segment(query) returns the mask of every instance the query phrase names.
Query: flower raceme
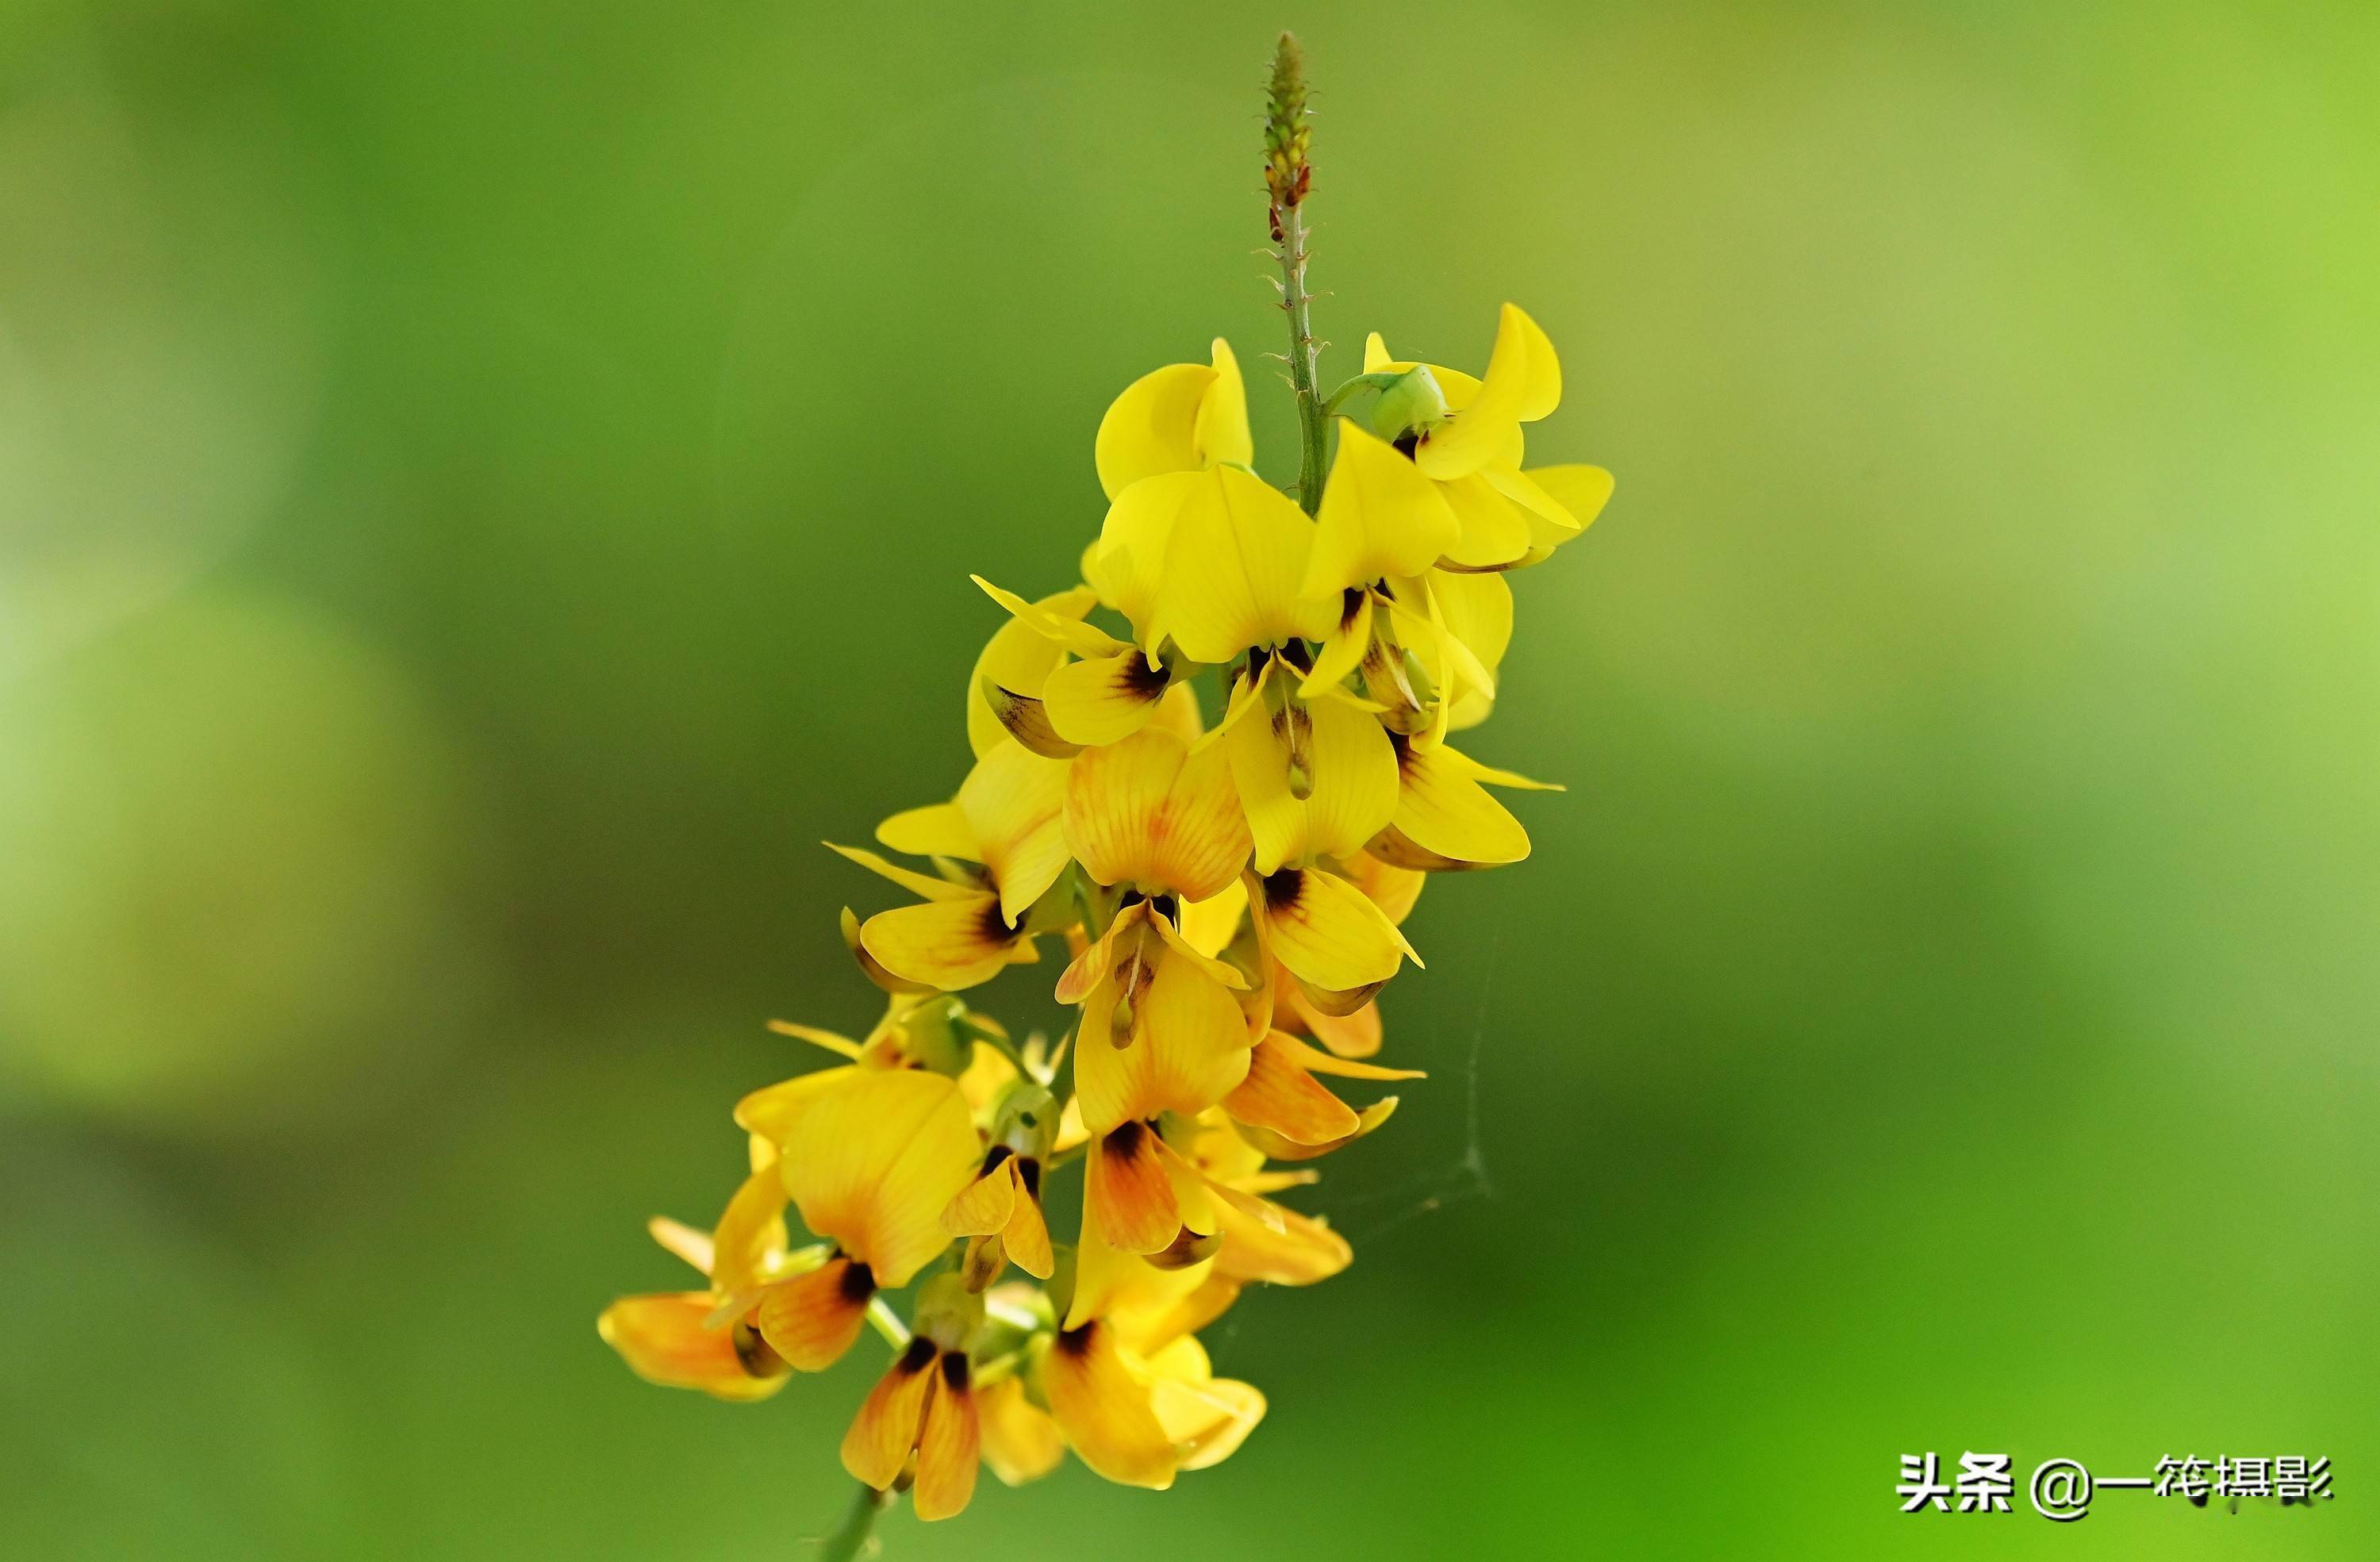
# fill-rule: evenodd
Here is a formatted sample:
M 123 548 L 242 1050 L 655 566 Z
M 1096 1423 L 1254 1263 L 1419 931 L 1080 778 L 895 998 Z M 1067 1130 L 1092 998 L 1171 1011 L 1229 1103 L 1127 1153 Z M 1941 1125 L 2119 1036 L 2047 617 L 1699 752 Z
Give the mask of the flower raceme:
M 1048 1474 L 1068 1451 L 1106 1479 L 1157 1489 L 1232 1454 L 1265 1414 L 1257 1388 L 1216 1374 L 1196 1335 L 1251 1284 L 1314 1285 L 1353 1261 L 1343 1235 L 1275 1196 L 1315 1181 L 1311 1163 L 1383 1127 L 1399 1103 L 1378 1088 L 1423 1077 L 1385 1062 L 1378 993 L 1417 954 L 1401 928 L 1430 873 L 1512 865 L 1529 854 L 1525 828 L 1490 790 L 1542 789 L 1451 744 L 1490 716 L 1514 622 L 1512 574 L 1539 564 L 1594 521 L 1612 485 L 1598 467 L 1525 466 L 1525 430 L 1559 405 L 1562 368 L 1537 322 L 1508 303 L 1479 376 L 1367 345 L 1362 374 L 1300 405 L 1328 473 L 1300 500 L 1257 475 L 1239 361 L 1220 338 L 1204 362 L 1164 366 L 1126 386 L 1098 427 L 1093 464 L 1109 508 L 1074 583 L 1033 599 L 978 579 L 1003 613 L 970 673 L 963 700 L 971 765 L 948 794 L 882 819 L 872 845 L 832 848 L 903 893 L 873 914 L 843 912 L 844 938 L 885 1006 L 863 1038 L 783 1022 L 774 1027 L 838 1056 L 735 1104 L 747 1169 L 709 1232 L 657 1219 L 654 1237 L 700 1274 L 701 1288 L 622 1299 L 602 1313 L 600 1334 L 645 1379 L 747 1402 L 842 1360 L 871 1324 L 893 1347 L 841 1444 L 845 1469 L 874 1491 L 908 1490 L 921 1520 L 965 1509 L 982 1463 L 1010 1485 Z M 1017 1038 L 976 1006 L 978 989 L 1016 968 L 1070 1013 L 1061 1039 Z M 1273 158 L 1297 154 L 1273 191 L 1277 233 L 1310 188 L 1303 128 L 1275 129 Z

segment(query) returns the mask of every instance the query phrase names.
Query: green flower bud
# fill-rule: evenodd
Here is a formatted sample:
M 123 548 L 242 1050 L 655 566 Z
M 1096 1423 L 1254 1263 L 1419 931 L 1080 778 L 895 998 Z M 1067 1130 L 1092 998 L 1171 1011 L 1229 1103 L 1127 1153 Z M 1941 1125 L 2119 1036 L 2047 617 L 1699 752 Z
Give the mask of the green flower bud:
M 1391 444 L 1409 434 L 1424 432 L 1446 421 L 1450 414 L 1444 393 L 1427 366 L 1416 365 L 1381 391 L 1372 412 L 1372 431 Z

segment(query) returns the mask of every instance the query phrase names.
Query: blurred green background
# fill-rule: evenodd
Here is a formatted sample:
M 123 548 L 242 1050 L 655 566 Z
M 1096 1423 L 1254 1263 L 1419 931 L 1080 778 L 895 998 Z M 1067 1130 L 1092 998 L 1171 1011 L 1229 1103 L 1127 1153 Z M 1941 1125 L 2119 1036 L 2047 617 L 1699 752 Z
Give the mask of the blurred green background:
M 0 1549 L 23 1556 L 798 1558 L 844 1500 L 833 1449 L 871 1361 L 742 1409 L 638 1384 L 593 1336 L 605 1300 L 679 1281 L 638 1228 L 656 1210 L 708 1221 L 740 1167 L 728 1102 L 808 1059 L 759 1022 L 867 1023 L 832 914 L 873 891 L 816 847 L 957 782 L 965 665 L 999 617 L 965 575 L 1054 590 L 1099 520 L 1091 431 L 1126 381 L 1226 333 L 1251 367 L 1262 462 L 1292 475 L 1263 236 L 1256 114 L 1273 30 L 1300 28 L 1317 76 L 1318 319 L 1335 381 L 1375 327 L 1401 352 L 1477 367 L 1504 297 L 1530 308 L 1564 352 L 1569 393 L 1531 454 L 1610 466 L 1620 496 L 1587 539 L 1525 577 L 1502 706 L 1472 751 L 1572 788 L 1523 802 L 1535 859 L 1432 888 L 1411 929 L 1431 963 L 1389 995 L 1392 1058 L 1435 1070 L 1390 1132 L 1330 1161 L 1319 1201 L 1358 1242 L 1357 1268 L 1318 1291 L 1253 1294 L 1209 1341 L 1274 1407 L 1242 1455 L 1157 1498 L 1067 1471 L 937 1528 L 889 1521 L 889 1557 L 1546 1556 L 2368 1557 L 2380 1548 L 2380 1221 L 2375 414 L 2380 416 L 2380 22 L 2367 6 L 1308 5 L 1080 8 L 17 0 L 0 18 Z M 2338 1501 L 2232 1515 L 2119 1492 L 2084 1524 L 1896 1514 L 1897 1456 L 1931 1447 L 2144 1473 L 2163 1453 L 2331 1455 Z

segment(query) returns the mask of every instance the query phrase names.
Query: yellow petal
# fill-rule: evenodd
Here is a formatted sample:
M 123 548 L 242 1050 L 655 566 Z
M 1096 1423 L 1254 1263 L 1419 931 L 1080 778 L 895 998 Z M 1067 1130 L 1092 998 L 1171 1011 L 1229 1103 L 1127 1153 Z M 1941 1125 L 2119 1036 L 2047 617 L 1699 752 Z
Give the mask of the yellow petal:
M 1401 926 L 1409 917 L 1428 878 L 1425 873 L 1392 866 L 1366 853 L 1342 859 L 1346 876 L 1395 923 Z
M 1525 478 L 1537 490 L 1559 505 L 1571 523 L 1568 527 L 1538 515 L 1532 515 L 1533 548 L 1524 563 L 1536 563 L 1592 524 L 1612 495 L 1614 481 L 1611 473 L 1602 468 L 1582 464 L 1532 469 L 1519 476 Z
M 1300 800 L 1291 789 L 1289 730 L 1293 706 L 1240 721 L 1224 743 L 1251 835 L 1256 871 L 1267 875 L 1287 863 L 1304 863 L 1318 855 L 1354 855 L 1391 819 L 1397 803 L 1397 769 L 1393 745 L 1375 717 L 1334 699 L 1322 699 L 1304 708 L 1309 721 L 1310 794 Z
M 1315 988 L 1351 990 L 1385 981 L 1395 973 L 1402 957 L 1417 958 L 1387 916 L 1351 882 L 1318 868 L 1287 868 L 1263 878 L 1249 893 L 1264 919 L 1275 958 Z
M 1085 575 L 1102 600 L 1130 620 L 1142 645 L 1153 648 L 1157 640 L 1155 618 L 1172 528 L 1187 496 L 1205 488 L 1206 478 L 1194 469 L 1150 477 L 1131 484 L 1112 498 L 1098 539 L 1085 556 Z
M 751 1338 L 741 1326 L 715 1330 L 707 1326 L 713 1300 L 709 1291 L 625 1297 L 615 1302 L 598 1318 L 598 1333 L 642 1379 L 661 1386 L 696 1389 L 727 1400 L 748 1401 L 766 1398 L 781 1389 L 786 1377 L 783 1362 L 764 1350 L 739 1352 L 736 1339 Z
M 982 891 L 955 899 L 897 908 L 869 918 L 862 926 L 862 942 L 868 953 L 895 975 L 948 991 L 962 990 L 990 979 L 1012 962 L 1024 936 L 1003 922 L 999 896 Z
M 1500 574 L 1456 574 L 1437 570 L 1428 576 L 1427 587 L 1441 611 L 1448 633 L 1456 637 L 1490 677 L 1500 666 L 1511 640 L 1514 620 L 1512 587 Z
M 918 1441 L 929 1395 L 935 1386 L 938 1351 L 932 1341 L 920 1335 L 893 1361 L 860 1407 L 841 1445 L 842 1464 L 853 1477 L 880 1491 L 889 1487 L 898 1476 Z
M 1524 860 L 1530 849 L 1527 835 L 1518 820 L 1482 788 L 1481 781 L 1536 788 L 1538 784 L 1480 765 L 1444 745 L 1426 750 L 1415 744 L 1398 744 L 1401 792 L 1394 819 L 1394 834 L 1440 866 L 1478 867 Z
M 1274 1160 L 1295 1162 L 1318 1158 L 1374 1132 L 1392 1116 L 1400 1104 L 1398 1096 L 1383 1096 L 1357 1112 L 1358 1125 L 1354 1132 L 1342 1139 L 1313 1145 L 1301 1144 L 1265 1129 L 1242 1123 L 1238 1130 L 1262 1155 Z
M 681 1259 L 708 1278 L 714 1262 L 715 1247 L 710 1234 L 665 1217 L 654 1217 L 648 1221 L 648 1231 L 663 1249 Z
M 823 843 L 844 858 L 913 891 L 928 901 L 953 902 L 979 898 L 982 891 L 931 875 L 925 874 L 892 864 L 879 854 L 860 848 L 846 847 L 830 842 Z
M 734 1121 L 750 1134 L 760 1136 L 781 1146 L 795 1135 L 801 1117 L 812 1105 L 857 1071 L 848 1067 L 835 1067 L 818 1071 L 754 1091 L 739 1100 L 734 1110 Z
M 1095 439 L 1095 463 L 1104 492 L 1111 499 L 1142 478 L 1172 471 L 1195 469 L 1201 465 L 1198 443 L 1201 406 L 1218 377 L 1216 369 L 1194 364 L 1174 364 L 1160 368 L 1134 381 L 1105 411 Z
M 787 1201 L 781 1176 L 773 1161 L 755 1170 L 731 1199 L 713 1233 L 712 1289 L 732 1295 L 757 1287 L 786 1253 L 788 1239 L 783 1215 Z
M 1090 1469 L 1111 1482 L 1159 1490 L 1170 1488 L 1178 1464 L 1174 1445 L 1150 1409 L 1148 1384 L 1124 1363 L 1108 1325 L 1093 1322 L 1056 1336 L 1041 1363 L 1041 1382 L 1053 1417 L 1067 1442 Z
M 1063 812 L 1065 836 L 1074 854 L 1092 878 L 1103 885 L 1128 883 L 1202 901 L 1220 891 L 1250 851 L 1247 829 L 1225 756 L 1213 746 L 1197 751 L 1172 733 L 1151 727 L 1114 745 L 1086 751 L 1072 763 Z
M 945 855 L 980 863 L 979 848 L 963 810 L 953 802 L 906 810 L 885 818 L 875 831 L 879 842 L 892 850 L 917 856 Z
M 1010 1376 L 990 1386 L 978 1394 L 982 1460 L 1005 1485 L 1019 1486 L 1048 1474 L 1062 1460 L 1064 1446 L 1054 1419 L 1030 1400 L 1021 1378 Z
M 1196 462 L 1206 466 L 1223 464 L 1252 465 L 1254 457 L 1244 381 L 1233 353 L 1225 339 L 1217 336 L 1211 343 L 1210 354 L 1215 377 L 1200 400 L 1194 437 Z
M 1319 639 L 1327 633 L 1338 600 L 1334 591 L 1309 592 L 1304 588 L 1317 529 L 1293 502 L 1242 467 L 1221 466 L 1208 472 L 1186 496 L 1172 524 L 1157 611 L 1157 627 L 1194 660 L 1222 664 L 1247 648 L 1300 637 Z
M 1389 368 L 1393 361 L 1386 346 L 1381 333 L 1374 332 L 1367 334 L 1362 369 L 1366 374 L 1379 372 Z
M 1112 655 L 1123 643 L 1079 618 L 1029 601 L 978 575 L 969 576 L 992 599 L 1038 632 L 1076 656 Z
M 1012 927 L 1057 878 L 1070 860 L 1062 821 L 1068 762 L 1040 757 L 1011 745 L 978 760 L 959 790 L 957 804 L 980 848 L 980 858 L 999 890 L 1001 916 Z
M 803 1132 L 779 1160 L 788 1192 L 810 1231 L 836 1241 L 855 1259 L 868 1265 L 878 1285 L 897 1289 L 949 1244 L 941 1220 L 941 1212 L 975 1173 L 980 1146 L 964 1097 L 953 1080 L 923 1071 L 856 1071 L 805 1114 Z
M 982 752 L 987 756 L 1008 747 L 1020 746 L 1038 757 L 1055 759 L 1070 758 L 1081 746 L 1066 740 L 1057 731 L 1044 702 L 1039 697 L 1025 696 L 987 680 L 979 691 L 982 704 L 1012 743 L 1002 743 Z
M 917 1444 L 917 1464 L 911 1501 L 919 1520 L 933 1521 L 957 1515 L 968 1506 L 976 1482 L 980 1443 L 977 1397 L 972 1389 L 969 1362 L 963 1351 L 945 1351 L 938 1363 L 941 1381 L 929 1398 Z
M 1162 665 L 1154 665 L 1135 648 L 1110 657 L 1074 661 L 1053 672 L 1045 684 L 1044 700 L 1050 724 L 1064 740 L 1080 747 L 1116 743 L 1147 726 L 1172 684 Z
M 1374 600 L 1369 591 L 1351 587 L 1342 592 L 1339 616 L 1323 637 L 1321 647 L 1298 692 L 1309 700 L 1342 683 L 1361 664 L 1369 647 Z
M 1075 1045 L 1076 1085 L 1086 1128 L 1095 1134 L 1170 1110 L 1192 1115 L 1221 1099 L 1245 1075 L 1250 1040 L 1243 1016 L 1230 991 L 1204 970 L 1169 951 L 1156 960 L 1155 968 L 1133 999 L 1128 1046 L 1118 1047 L 1111 1033 L 1119 989 L 1112 980 L 1101 983 L 1085 1002 Z
M 1093 1143 L 1087 1156 L 1086 1218 L 1108 1245 L 1126 1253 L 1148 1253 L 1160 1251 L 1172 1242 L 1182 1225 L 1173 1181 L 1160 1154 L 1154 1132 L 1139 1121 L 1129 1121 L 1113 1128 Z
M 1460 539 L 1462 526 L 1437 486 L 1392 447 L 1347 420 L 1340 420 L 1340 443 L 1317 521 L 1317 529 L 1302 594 L 1325 597 L 1389 575 L 1411 575 L 1427 567 Z
M 966 701 L 968 733 L 972 749 L 978 757 L 999 745 L 1002 736 L 1000 721 L 981 693 L 988 683 L 1030 697 L 1038 696 L 1046 674 L 1062 659 L 1063 648 L 1030 623 L 1013 618 L 995 632 L 978 656 L 969 676 Z M 1048 615 L 1080 620 L 1098 599 L 1088 587 L 1077 587 L 1041 599 L 1035 606 Z
M 755 1321 L 763 1338 L 790 1365 L 801 1371 L 820 1372 L 841 1358 L 856 1338 L 876 1289 L 873 1274 L 866 1265 L 838 1255 L 821 1267 L 772 1285 L 763 1292 L 755 1311 Z
M 1245 884 L 1236 877 L 1211 898 L 1185 902 L 1181 908 L 1181 936 L 1196 951 L 1209 957 L 1218 956 L 1232 942 L 1245 915 L 1247 906 Z
M 1498 569 L 1511 564 L 1527 553 L 1533 540 L 1529 517 L 1482 474 L 1475 472 L 1439 483 L 1440 491 L 1461 524 L 1458 537 L 1442 556 L 1451 563 L 1467 570 Z
M 1518 425 L 1527 417 L 1540 417 L 1560 396 L 1560 371 L 1542 333 L 1524 312 L 1509 303 L 1502 307 L 1496 344 L 1478 396 L 1448 422 L 1426 435 L 1415 454 L 1415 463 L 1424 474 L 1442 481 L 1465 476 L 1492 462 L 1511 466 L 1517 460 Z M 1534 362 L 1541 353 L 1546 362 Z

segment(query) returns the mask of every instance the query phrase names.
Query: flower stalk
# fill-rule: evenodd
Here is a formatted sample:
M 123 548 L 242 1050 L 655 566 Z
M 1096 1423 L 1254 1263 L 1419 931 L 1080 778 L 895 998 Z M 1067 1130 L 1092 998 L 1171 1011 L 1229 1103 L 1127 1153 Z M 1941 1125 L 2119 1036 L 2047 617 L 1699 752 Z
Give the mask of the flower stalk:
M 1278 42 L 1268 100 L 1266 165 L 1270 234 L 1281 269 L 1281 305 L 1290 325 L 1289 368 L 1296 399 L 1300 441 L 1300 470 L 1296 491 L 1302 506 L 1310 516 L 1319 510 L 1327 456 L 1327 420 L 1318 383 L 1318 346 L 1311 325 L 1312 296 L 1307 285 L 1308 230 L 1303 207 L 1311 184 L 1310 137 L 1303 52 L 1293 33 L 1282 32 Z
M 894 1494 L 889 1490 L 880 1492 L 862 1483 L 857 1486 L 851 1505 L 839 1530 L 820 1543 L 820 1562 L 854 1562 L 867 1552 L 878 1515 L 892 1505 Z

